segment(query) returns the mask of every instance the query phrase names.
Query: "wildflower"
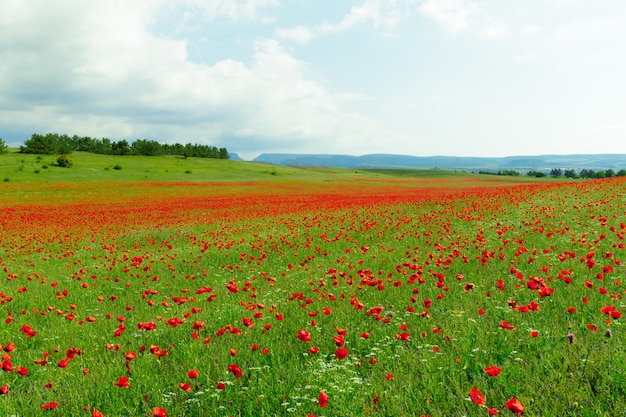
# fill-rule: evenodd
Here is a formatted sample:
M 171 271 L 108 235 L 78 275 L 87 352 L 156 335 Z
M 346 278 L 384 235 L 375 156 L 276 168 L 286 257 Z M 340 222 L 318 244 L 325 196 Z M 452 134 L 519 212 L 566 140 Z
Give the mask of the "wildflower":
M 58 403 L 56 402 L 50 402 L 45 404 L 44 404 L 40 407 L 45 410 L 55 409 L 58 405 Z
M 515 414 L 520 415 L 523 413 L 525 408 L 523 404 L 518 400 L 514 397 L 511 398 L 505 403 L 505 407 Z
M 325 391 L 321 391 L 318 397 L 318 402 L 321 408 L 322 408 L 326 407 L 329 398 Z
M 125 376 L 120 376 L 117 382 L 114 383 L 115 386 L 122 388 L 129 388 L 130 386 L 128 378 Z
M 307 343 L 311 341 L 311 336 L 309 332 L 302 330 L 298 330 L 297 334 L 297 338 L 301 341 L 303 342 L 307 342 Z
M 193 370 L 188 371 L 187 376 L 191 379 L 199 378 L 198 377 L 199 375 L 197 370 L 193 369 Z
M 575 337 L 573 333 L 570 333 L 566 336 L 570 343 L 571 344 L 573 344 L 574 340 Z
M 152 409 L 153 417 L 167 417 L 167 413 L 165 409 L 163 408 L 153 407 Z
M 470 395 L 471 401 L 472 401 L 480 406 L 484 406 L 486 403 L 486 399 L 482 393 L 478 390 L 474 388 L 470 388 Z
M 335 356 L 336 356 L 338 360 L 342 360 L 346 358 L 347 357 L 349 353 L 348 349 L 341 347 L 342 348 L 338 348 L 335 352 Z
M 235 377 L 239 378 L 242 377 L 242 372 L 240 368 L 237 364 L 229 364 L 227 369 L 229 370 L 227 371 L 233 373 Z
M 502 320 L 499 327 L 508 330 L 513 330 L 515 327 L 508 323 L 508 321 L 504 320 Z
M 501 368 L 500 368 L 496 366 L 490 366 L 483 369 L 486 374 L 490 376 L 494 377 L 498 376 L 501 372 Z

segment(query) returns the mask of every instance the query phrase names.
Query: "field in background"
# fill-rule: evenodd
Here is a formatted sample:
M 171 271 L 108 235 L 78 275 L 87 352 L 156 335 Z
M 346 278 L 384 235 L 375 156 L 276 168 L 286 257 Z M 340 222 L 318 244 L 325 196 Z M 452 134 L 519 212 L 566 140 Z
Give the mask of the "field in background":
M 624 179 L 554 183 L 546 180 L 484 176 L 437 171 L 387 172 L 282 167 L 229 161 L 139 157 L 108 157 L 76 153 L 72 169 L 53 166 L 53 157 L 14 154 L 0 155 L 0 194 L 0 266 L 4 273 L 0 294 L 0 346 L 4 352 L 0 374 L 0 415 L 138 415 L 201 416 L 256 415 L 315 416 L 408 415 L 457 416 L 515 415 L 617 416 L 626 413 L 626 360 L 622 321 L 626 243 Z

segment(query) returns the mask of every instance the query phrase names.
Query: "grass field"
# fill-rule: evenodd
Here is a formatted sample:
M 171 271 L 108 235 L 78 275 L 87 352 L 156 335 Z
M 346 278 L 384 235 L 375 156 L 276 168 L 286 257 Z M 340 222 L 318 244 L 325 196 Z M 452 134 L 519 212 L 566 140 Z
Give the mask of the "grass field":
M 0 154 L 0 195 L 0 266 L 4 273 L 0 294 L 0 346 L 3 353 L 0 375 L 0 415 L 127 416 L 405 416 L 487 416 L 492 414 L 534 416 L 626 416 L 626 359 L 622 324 L 626 247 L 624 179 L 561 182 L 434 171 L 398 172 L 282 167 L 231 161 L 72 154 L 73 168 L 56 167 L 52 156 Z

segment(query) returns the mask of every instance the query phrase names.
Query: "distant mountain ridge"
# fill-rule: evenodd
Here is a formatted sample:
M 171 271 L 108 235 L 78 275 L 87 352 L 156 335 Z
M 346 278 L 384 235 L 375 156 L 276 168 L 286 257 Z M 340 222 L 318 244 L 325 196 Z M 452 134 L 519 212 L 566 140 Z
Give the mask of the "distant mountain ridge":
M 555 168 L 566 169 L 618 170 L 626 168 L 626 154 L 584 154 L 562 155 L 515 156 L 501 157 L 466 157 L 444 156 L 419 156 L 384 154 L 371 154 L 359 156 L 343 155 L 266 153 L 258 156 L 252 161 L 285 166 L 312 166 L 363 169 L 383 169 L 387 168 L 408 169 L 432 169 L 436 168 L 450 170 L 475 171 L 492 171 L 505 170 L 528 171 L 534 170 L 541 171 L 548 171 Z

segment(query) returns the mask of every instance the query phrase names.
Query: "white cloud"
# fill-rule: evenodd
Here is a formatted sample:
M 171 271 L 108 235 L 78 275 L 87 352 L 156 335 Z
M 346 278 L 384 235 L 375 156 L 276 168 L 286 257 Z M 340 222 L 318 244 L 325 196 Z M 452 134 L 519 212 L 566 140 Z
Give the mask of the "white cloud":
M 487 8 L 490 4 L 479 3 L 468 0 L 425 0 L 418 8 L 418 12 L 440 24 L 446 32 L 453 34 L 464 32 L 473 33 L 484 39 L 499 39 L 505 37 L 508 33 L 507 26 L 501 21 L 492 17 L 488 12 Z
M 474 19 L 479 12 L 479 8 L 476 4 L 463 0 L 427 0 L 417 8 L 419 12 L 433 19 L 443 26 L 449 32 L 454 33 L 469 30 L 472 24 Z
M 349 12 L 337 23 L 324 22 L 310 27 L 306 27 L 301 25 L 293 28 L 281 29 L 283 28 L 276 29 L 275 34 L 278 38 L 303 43 L 307 43 L 316 37 L 339 33 L 349 30 L 357 26 L 365 24 L 372 24 L 374 28 L 381 30 L 383 34 L 388 34 L 403 20 L 407 18 L 410 14 L 410 9 L 406 6 L 413 2 L 413 0 L 366 0 L 358 6 L 352 6 Z
M 46 0 L 29 2 L 29 8 L 17 1 L 4 8 L 1 25 L 11 36 L 0 36 L 0 110 L 0 125 L 20 126 L 29 133 L 57 131 L 61 133 L 128 138 L 148 137 L 160 140 L 206 142 L 227 147 L 232 151 L 258 152 L 265 150 L 315 151 L 320 149 L 335 152 L 359 149 L 385 135 L 381 127 L 363 116 L 343 111 L 342 106 L 350 94 L 332 94 L 318 81 L 312 79 L 306 64 L 294 58 L 275 40 L 259 39 L 255 42 L 249 64 L 226 58 L 212 65 L 192 63 L 187 56 L 186 41 L 157 36 L 150 29 L 165 6 L 156 2 L 62 1 L 49 8 Z M 273 2 L 255 2 L 256 6 Z
M 223 17 L 227 17 L 236 20 L 242 19 L 249 20 L 259 20 L 269 22 L 274 20 L 273 16 L 263 15 L 262 10 L 280 5 L 279 0 L 178 0 L 186 6 L 190 6 L 199 11 L 205 18 L 212 19 Z
M 289 28 L 283 29 L 277 28 L 275 31 L 275 36 L 280 39 L 287 40 L 299 43 L 305 44 L 311 41 L 314 35 L 312 31 L 308 28 L 300 25 L 293 28 Z
M 527 25 L 529 26 L 524 26 L 521 30 L 522 36 L 526 37 L 530 37 L 538 34 L 541 33 L 541 28 L 537 26 L 533 25 Z

